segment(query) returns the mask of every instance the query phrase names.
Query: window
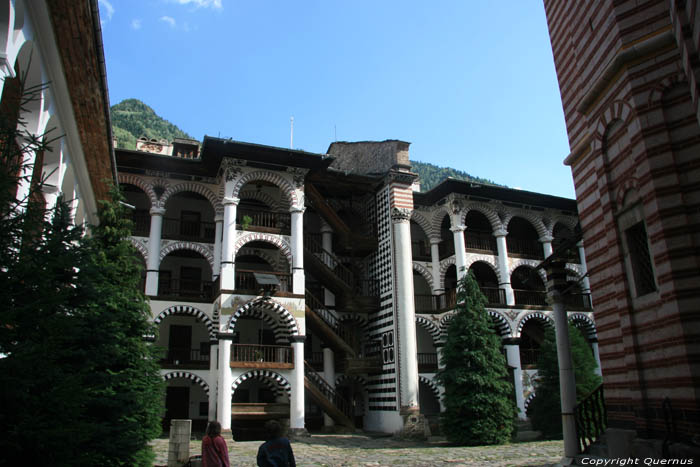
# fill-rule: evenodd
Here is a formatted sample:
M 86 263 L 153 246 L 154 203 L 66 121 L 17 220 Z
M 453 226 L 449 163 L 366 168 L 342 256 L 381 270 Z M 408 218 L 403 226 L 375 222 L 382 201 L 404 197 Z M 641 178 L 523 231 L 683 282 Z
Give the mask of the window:
M 644 222 L 638 222 L 625 231 L 625 235 L 629 253 L 630 264 L 633 274 L 636 296 L 640 296 L 645 295 L 656 290 L 656 287 L 648 243 L 647 235 Z

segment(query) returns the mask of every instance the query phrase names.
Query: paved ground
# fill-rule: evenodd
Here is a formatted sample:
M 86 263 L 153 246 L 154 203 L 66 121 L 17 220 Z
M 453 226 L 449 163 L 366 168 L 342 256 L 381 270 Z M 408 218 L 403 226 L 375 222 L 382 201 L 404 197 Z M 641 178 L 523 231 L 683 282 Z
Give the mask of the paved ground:
M 335 467 L 356 466 L 360 467 L 401 466 L 539 466 L 551 465 L 559 461 L 563 454 L 563 441 L 533 442 L 484 447 L 450 447 L 438 442 L 422 443 L 401 441 L 391 438 L 374 438 L 359 434 L 345 435 L 317 435 L 293 441 L 292 445 L 298 466 L 320 466 Z M 229 436 L 227 440 L 231 466 L 256 466 L 255 459 L 260 442 L 233 442 Z M 159 439 L 152 442 L 157 456 L 155 465 L 167 465 L 167 439 Z M 190 451 L 192 455 L 201 453 L 201 441 L 191 441 Z

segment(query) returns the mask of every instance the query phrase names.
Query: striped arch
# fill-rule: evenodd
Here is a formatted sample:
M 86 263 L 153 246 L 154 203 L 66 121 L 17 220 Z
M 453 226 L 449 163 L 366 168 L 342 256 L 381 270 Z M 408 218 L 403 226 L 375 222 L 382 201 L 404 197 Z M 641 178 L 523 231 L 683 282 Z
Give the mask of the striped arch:
M 538 260 L 521 258 L 511 264 L 508 272 L 509 274 L 509 279 L 517 268 L 521 266 L 525 266 L 534 269 L 542 262 Z M 535 272 L 539 275 L 545 285 L 547 280 L 546 273 L 542 267 Z
M 278 345 L 282 342 L 289 339 L 290 334 L 288 328 L 276 321 L 275 317 L 257 308 L 251 308 L 240 316 L 243 316 L 260 319 L 272 329 L 275 341 Z
M 588 340 L 592 340 L 597 339 L 597 333 L 594 321 L 590 317 L 583 313 L 574 313 L 569 315 L 568 320 L 569 323 L 580 329 Z
M 647 105 L 651 107 L 661 105 L 664 94 L 669 90 L 679 84 L 688 82 L 686 75 L 682 72 L 679 71 L 675 76 L 668 76 L 658 81 L 654 87 L 650 91 Z
M 238 237 L 238 238 L 234 245 L 234 257 L 236 256 L 239 250 L 246 244 L 255 241 L 261 241 L 269 243 L 277 247 L 284 255 L 290 268 L 293 263 L 292 258 L 291 246 L 280 236 L 271 234 L 256 232 L 247 232 Z
M 571 280 L 573 281 L 580 282 L 582 279 L 581 269 L 580 265 L 576 264 L 570 264 L 570 263 L 566 265 L 565 269 L 567 276 L 567 280 Z
M 280 205 L 279 201 L 274 199 L 271 195 L 262 191 L 245 189 L 239 193 L 239 197 L 241 200 L 246 199 L 252 199 L 263 203 L 269 207 L 269 208 L 274 210 L 283 208 Z
M 208 396 L 209 392 L 209 385 L 203 380 L 198 376 L 192 373 L 183 371 L 177 371 L 173 372 L 170 372 L 163 375 L 163 379 L 166 381 L 174 379 L 186 379 L 190 380 L 194 383 L 198 384 L 204 391 Z
M 574 217 L 562 215 L 559 215 L 552 218 L 551 225 L 553 233 L 555 225 L 558 223 L 563 225 L 570 229 L 573 232 L 578 222 L 578 220 Z
M 175 305 L 163 310 L 154 320 L 154 324 L 159 325 L 163 319 L 164 319 L 168 316 L 175 315 L 182 315 L 195 317 L 197 321 L 202 322 L 207 327 L 210 339 L 215 341 L 216 337 L 216 333 L 213 321 L 202 311 L 194 307 L 187 305 Z
M 480 262 L 484 263 L 491 267 L 497 278 L 500 283 L 504 282 L 500 276 L 499 268 L 496 263 L 496 256 L 478 255 L 467 255 L 467 258 L 465 262 L 465 269 L 468 271 L 471 266 L 475 263 Z
M 348 385 L 355 384 L 360 385 L 364 388 L 366 388 L 367 383 L 366 379 L 360 376 L 356 375 L 346 375 L 344 374 L 337 377 L 335 384 L 338 386 L 348 384 Z
M 135 186 L 142 190 L 146 195 L 150 202 L 150 207 L 154 207 L 158 206 L 158 197 L 153 189 L 153 185 L 148 183 L 140 177 L 133 174 L 123 173 L 118 173 L 118 180 L 120 184 L 127 184 Z
M 217 300 L 214 304 L 212 315 L 212 322 L 214 326 L 217 331 L 219 330 L 220 322 L 220 306 L 218 301 Z
M 616 100 L 602 113 L 598 121 L 593 137 L 593 151 L 603 151 L 603 144 L 607 130 L 614 121 L 619 120 L 623 122 L 623 125 L 628 125 L 634 115 L 634 110 L 625 102 L 621 100 Z
M 532 401 L 536 396 L 535 392 L 531 392 L 528 396 L 524 402 L 524 408 L 526 412 L 529 406 Z
M 268 311 L 277 317 L 280 326 L 287 331 L 288 335 L 299 335 L 299 330 L 297 322 L 293 316 L 285 307 L 271 299 L 255 298 L 238 308 L 231 317 L 226 328 L 229 332 L 233 331 L 237 320 L 244 314 L 248 314 L 252 307 L 264 311 Z
M 129 236 L 129 240 L 137 251 L 140 253 L 144 260 L 145 261 L 147 262 L 148 254 L 148 250 L 146 246 L 141 242 L 133 237 Z
M 506 317 L 501 313 L 497 311 L 493 310 L 488 310 L 488 314 L 494 323 L 498 332 L 499 336 L 504 337 L 511 335 L 512 331 L 511 325 Z
M 420 326 L 428 332 L 431 336 L 433 340 L 433 344 L 439 343 L 440 337 L 440 328 L 433 322 L 421 316 L 416 316 L 416 324 Z
M 254 181 L 266 181 L 274 184 L 279 187 L 283 195 L 288 203 L 290 208 L 299 206 L 299 200 L 295 189 L 290 182 L 275 172 L 269 171 L 256 170 L 243 175 L 238 179 L 233 187 L 233 190 L 230 196 L 236 198 L 236 197 L 240 198 L 239 194 L 242 188 L 248 183 Z
M 186 182 L 175 185 L 168 186 L 161 198 L 159 202 L 159 207 L 165 208 L 169 198 L 175 194 L 182 192 L 193 192 L 202 195 L 210 202 L 212 209 L 216 210 L 219 200 L 215 194 L 210 189 L 199 183 L 191 182 Z
M 444 341 L 447 336 L 449 324 L 452 319 L 454 318 L 455 314 L 456 313 L 448 313 L 440 319 L 440 327 L 441 341 Z
M 417 272 L 425 279 L 429 286 L 431 290 L 434 290 L 434 286 L 432 277 L 432 273 L 425 267 L 421 264 L 414 261 L 413 264 L 413 270 Z
M 447 270 L 450 266 L 455 265 L 456 268 L 456 260 L 454 256 L 446 259 L 440 262 L 440 279 L 441 281 L 440 288 L 444 290 L 445 288 L 445 278 Z
M 167 255 L 178 250 L 192 250 L 202 255 L 208 262 L 213 272 L 214 268 L 214 258 L 212 252 L 204 246 L 196 242 L 180 241 L 176 241 L 168 244 L 161 249 L 159 262 L 162 262 Z
M 273 256 L 262 250 L 259 250 L 256 254 L 252 248 L 245 248 L 245 247 L 238 251 L 239 254 L 244 255 L 256 256 L 265 260 L 273 269 L 273 270 L 277 270 L 277 262 L 278 264 L 277 258 L 274 258 Z
M 508 213 L 507 216 L 507 220 L 505 220 L 503 224 L 507 231 L 510 221 L 515 217 L 520 217 L 520 218 L 528 221 L 533 227 L 536 231 L 538 236 L 541 238 L 550 235 L 549 231 L 545 225 L 542 218 L 534 214 L 529 212 L 517 211 L 518 212 Z
M 421 382 L 425 384 L 429 387 L 431 391 L 439 402 L 441 398 L 440 394 L 440 390 L 436 383 L 431 379 L 419 375 L 419 383 L 422 383 Z
M 631 189 L 639 193 L 639 182 L 637 178 L 633 176 L 629 175 L 624 180 L 616 189 L 615 197 L 617 205 L 620 208 L 624 206 L 624 199 L 627 194 Z
M 346 325 L 350 323 L 357 323 L 362 331 L 362 340 L 365 341 L 369 340 L 368 321 L 366 317 L 360 315 L 349 313 L 343 313 L 338 315 L 338 322 L 342 324 Z
M 523 328 L 527 321 L 531 319 L 535 319 L 540 321 L 549 326 L 554 326 L 554 321 L 550 316 L 539 311 L 534 312 L 526 313 L 520 320 L 517 327 L 517 336 L 515 337 L 520 337 Z
M 435 233 L 430 222 L 427 217 L 417 210 L 414 209 L 411 214 L 411 220 L 420 226 L 423 230 L 426 237 L 430 239 L 434 237 Z M 440 232 L 439 233 L 439 229 L 436 235 L 439 236 Z
M 236 389 L 244 382 L 250 379 L 261 381 L 266 383 L 269 382 L 275 386 L 267 386 L 273 388 L 274 388 L 276 397 L 285 395 L 289 398 L 291 394 L 291 386 L 287 379 L 278 373 L 268 370 L 252 370 L 240 375 L 232 384 L 232 393 L 235 393 Z
M 450 214 L 447 208 L 443 205 L 433 213 L 431 221 L 433 233 L 439 238 L 441 237 L 441 225 L 445 216 L 449 218 Z M 451 218 L 450 220 L 450 226 L 451 224 Z
M 486 217 L 490 223 L 493 231 L 501 229 L 503 226 L 500 218 L 497 212 L 490 206 L 484 203 L 469 202 L 466 205 L 461 217 L 460 221 L 462 225 L 466 225 L 466 217 L 469 212 L 473 210 L 478 211 Z

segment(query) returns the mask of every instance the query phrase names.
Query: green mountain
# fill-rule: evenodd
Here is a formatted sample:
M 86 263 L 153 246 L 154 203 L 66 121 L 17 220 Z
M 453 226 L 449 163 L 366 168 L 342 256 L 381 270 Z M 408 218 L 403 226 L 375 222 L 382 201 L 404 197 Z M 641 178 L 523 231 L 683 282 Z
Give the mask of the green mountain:
M 113 133 L 117 140 L 117 148 L 135 150 L 137 138 L 144 136 L 148 138 L 163 139 L 171 141 L 175 138 L 194 139 L 175 125 L 157 115 L 152 108 L 137 99 L 127 99 L 111 107 L 111 114 Z
M 148 138 L 163 139 L 171 141 L 175 138 L 194 139 L 175 125 L 157 115 L 153 109 L 138 99 L 127 99 L 111 107 L 111 113 L 113 132 L 117 140 L 117 148 L 135 150 L 137 138 L 144 136 Z M 421 191 L 428 191 L 448 177 L 480 183 L 495 184 L 492 181 L 471 175 L 465 172 L 451 168 L 440 167 L 433 164 L 417 161 L 412 161 L 412 171 L 420 175 Z

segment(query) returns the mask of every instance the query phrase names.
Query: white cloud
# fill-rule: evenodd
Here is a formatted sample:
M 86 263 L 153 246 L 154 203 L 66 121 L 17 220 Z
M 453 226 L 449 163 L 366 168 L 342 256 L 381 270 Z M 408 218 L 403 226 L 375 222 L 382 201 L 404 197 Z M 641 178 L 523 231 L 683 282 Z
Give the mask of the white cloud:
M 141 28 L 142 24 L 142 20 L 140 19 L 132 19 L 131 23 L 131 27 L 135 30 L 139 30 Z
M 98 2 L 100 6 L 104 7 L 104 17 L 105 17 L 107 21 L 111 20 L 114 13 L 114 8 L 108 0 L 99 0 Z
M 168 23 L 173 29 L 176 25 L 176 21 L 173 17 L 167 16 L 163 16 L 159 18 L 159 20 Z
M 198 8 L 205 8 L 222 9 L 222 0 L 175 0 L 176 3 L 183 5 L 192 5 Z

